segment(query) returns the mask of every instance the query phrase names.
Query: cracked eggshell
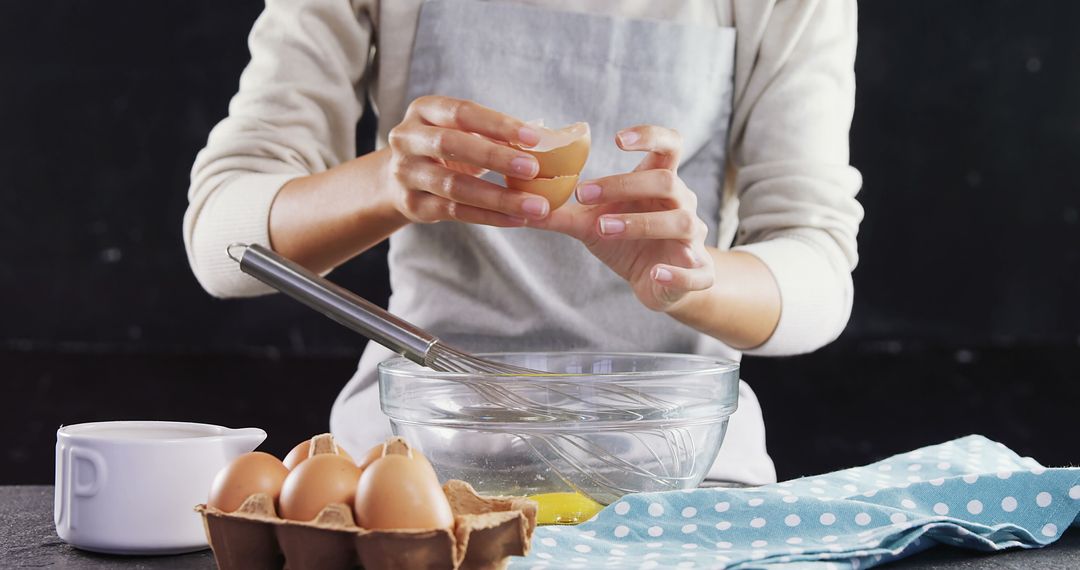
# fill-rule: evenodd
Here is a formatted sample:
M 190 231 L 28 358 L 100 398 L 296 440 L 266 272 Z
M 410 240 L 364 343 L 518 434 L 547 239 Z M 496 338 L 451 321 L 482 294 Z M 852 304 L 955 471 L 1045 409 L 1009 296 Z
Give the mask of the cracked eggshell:
M 583 122 L 578 122 L 556 130 L 548 129 L 537 122 L 533 122 L 529 125 L 538 130 L 540 137 L 539 143 L 531 148 L 514 145 L 517 149 L 533 155 L 539 162 L 539 172 L 535 178 L 554 178 L 580 174 L 588 158 L 591 141 L 589 125 Z
M 542 196 L 548 200 L 551 210 L 558 208 L 568 201 L 574 191 L 579 178 L 578 174 L 551 178 L 535 178 L 531 180 L 526 180 L 507 178 L 507 188 Z

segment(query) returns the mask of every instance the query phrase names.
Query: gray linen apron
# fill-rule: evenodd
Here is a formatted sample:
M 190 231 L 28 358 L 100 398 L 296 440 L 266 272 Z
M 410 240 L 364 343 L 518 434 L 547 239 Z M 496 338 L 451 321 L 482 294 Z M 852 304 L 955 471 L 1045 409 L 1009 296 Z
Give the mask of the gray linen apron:
M 726 144 L 732 101 L 735 29 L 638 20 L 557 11 L 517 4 L 468 0 L 431 0 L 422 6 L 411 60 L 407 102 L 427 93 L 469 99 L 524 120 L 542 119 L 552 128 L 587 120 L 594 140 L 582 180 L 631 171 L 644 155 L 617 150 L 613 136 L 621 128 L 646 123 L 676 128 L 685 140 L 680 176 L 698 196 L 699 216 L 709 225 L 709 243 L 716 243 Z M 392 235 L 389 260 L 392 290 L 389 310 L 463 348 L 482 351 L 557 350 L 591 350 L 695 353 L 699 333 L 663 314 L 649 311 L 636 300 L 628 284 L 590 254 L 580 242 L 560 234 L 528 228 L 509 229 L 446 222 L 428 225 L 413 224 Z M 378 405 L 376 364 L 393 355 L 369 343 L 357 373 L 336 402 L 331 422 L 334 433 L 361 451 L 389 433 Z

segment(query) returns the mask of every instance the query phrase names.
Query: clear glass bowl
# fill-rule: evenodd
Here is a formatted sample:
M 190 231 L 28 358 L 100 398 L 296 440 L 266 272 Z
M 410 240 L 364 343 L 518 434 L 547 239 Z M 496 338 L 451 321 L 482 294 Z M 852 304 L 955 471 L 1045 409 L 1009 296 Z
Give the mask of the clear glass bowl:
M 553 374 L 526 376 L 446 373 L 429 370 L 403 358 L 394 358 L 379 365 L 379 384 L 382 409 L 390 418 L 393 430 L 423 452 L 443 479 L 462 479 L 486 494 L 539 495 L 550 493 L 580 493 L 604 505 L 627 493 L 695 488 L 708 472 L 721 446 L 730 416 L 737 408 L 739 365 L 735 362 L 703 356 L 675 354 L 565 353 L 492 353 L 480 357 Z

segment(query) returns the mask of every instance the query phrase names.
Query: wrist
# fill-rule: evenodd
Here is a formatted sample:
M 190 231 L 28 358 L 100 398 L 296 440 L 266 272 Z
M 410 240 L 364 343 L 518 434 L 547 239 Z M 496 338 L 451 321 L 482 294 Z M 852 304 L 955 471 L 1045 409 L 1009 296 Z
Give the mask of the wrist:
M 410 223 L 401 208 L 398 193 L 400 191 L 395 183 L 391 170 L 392 150 L 386 147 L 363 157 L 374 162 L 375 168 L 374 184 L 370 191 L 357 193 L 362 200 L 365 194 L 370 198 L 374 198 L 374 204 L 360 208 L 356 211 L 361 212 L 366 209 L 377 216 L 381 220 L 383 225 L 397 229 Z M 365 216 L 361 213 L 361 217 Z
M 716 277 L 710 288 L 689 294 L 667 313 L 674 318 L 737 349 L 744 350 L 760 346 L 770 338 L 779 321 L 781 302 L 778 286 L 771 272 L 763 262 L 751 254 L 737 251 L 724 251 L 709 247 L 709 252 L 713 258 Z
M 381 172 L 386 153 L 380 151 L 362 156 L 319 173 L 293 179 L 280 190 L 272 206 L 269 223 L 272 245 L 275 251 L 316 272 L 327 271 L 385 239 L 406 223 L 393 204 L 392 196 L 384 189 Z

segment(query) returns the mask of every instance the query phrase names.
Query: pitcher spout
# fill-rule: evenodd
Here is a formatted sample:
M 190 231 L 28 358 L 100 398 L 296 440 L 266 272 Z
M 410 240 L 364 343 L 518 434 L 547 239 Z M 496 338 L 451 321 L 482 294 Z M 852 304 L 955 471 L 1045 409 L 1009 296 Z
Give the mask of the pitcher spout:
M 252 451 L 265 440 L 267 435 L 265 431 L 259 428 L 240 428 L 227 430 L 222 435 L 228 457 L 233 458 Z

